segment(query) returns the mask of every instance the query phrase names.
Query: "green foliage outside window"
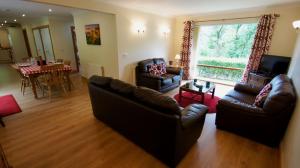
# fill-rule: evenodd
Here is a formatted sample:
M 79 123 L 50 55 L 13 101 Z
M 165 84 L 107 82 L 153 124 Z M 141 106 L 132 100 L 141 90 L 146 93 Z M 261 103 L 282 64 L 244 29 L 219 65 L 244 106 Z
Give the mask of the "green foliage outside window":
M 197 53 L 197 63 L 206 65 L 227 67 L 240 68 L 240 70 L 227 70 L 216 68 L 197 66 L 197 75 L 210 78 L 215 78 L 219 79 L 232 81 L 236 81 L 240 80 L 244 69 L 248 60 L 256 31 L 257 23 L 249 23 L 245 24 L 236 24 L 201 26 L 199 30 L 197 48 L 196 55 Z

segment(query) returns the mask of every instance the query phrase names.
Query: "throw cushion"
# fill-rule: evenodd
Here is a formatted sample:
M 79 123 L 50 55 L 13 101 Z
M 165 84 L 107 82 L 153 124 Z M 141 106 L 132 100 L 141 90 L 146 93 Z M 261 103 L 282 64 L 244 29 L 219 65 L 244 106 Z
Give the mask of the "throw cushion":
M 157 68 L 161 76 L 162 75 L 167 73 L 166 70 L 166 64 L 164 63 L 159 63 L 161 64 L 157 64 Z
M 262 107 L 266 99 L 272 88 L 272 86 L 270 83 L 266 85 L 260 92 L 256 97 L 254 104 L 255 106 Z
M 148 72 L 152 75 L 157 75 L 155 76 L 160 75 L 159 70 L 158 72 L 157 64 L 150 64 L 152 65 L 148 65 Z
M 159 64 L 153 64 L 148 66 L 148 70 L 151 75 L 154 75 L 159 76 L 166 73 L 166 65 L 163 63 Z

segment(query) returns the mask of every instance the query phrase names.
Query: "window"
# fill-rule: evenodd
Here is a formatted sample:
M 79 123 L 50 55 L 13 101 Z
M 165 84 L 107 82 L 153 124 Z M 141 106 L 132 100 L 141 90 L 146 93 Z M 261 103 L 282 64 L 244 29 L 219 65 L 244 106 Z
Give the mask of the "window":
M 241 78 L 249 57 L 251 53 L 251 49 L 256 31 L 257 27 L 257 23 L 246 23 L 244 24 L 232 24 L 214 25 L 200 26 L 198 30 L 198 40 L 196 48 L 196 75 L 200 77 L 211 78 L 230 81 L 239 81 Z

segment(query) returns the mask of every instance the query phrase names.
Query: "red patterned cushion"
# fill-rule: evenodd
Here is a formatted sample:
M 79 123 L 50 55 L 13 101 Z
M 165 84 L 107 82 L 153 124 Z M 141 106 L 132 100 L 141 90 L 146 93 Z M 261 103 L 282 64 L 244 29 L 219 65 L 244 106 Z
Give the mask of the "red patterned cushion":
M 266 85 L 260 92 L 256 97 L 254 104 L 255 106 L 262 107 L 264 102 L 266 99 L 272 88 L 272 86 L 270 83 Z
M 166 74 L 166 65 L 163 63 L 159 64 L 153 64 L 148 66 L 148 70 L 150 74 L 158 76 L 165 74 Z
M 161 64 L 157 64 L 157 67 L 160 72 L 160 76 L 161 75 L 168 73 L 166 71 L 166 64 L 164 63 L 159 63 Z
M 148 66 L 148 70 L 151 75 L 160 75 L 160 70 L 159 72 L 158 68 L 156 64 L 153 64 Z

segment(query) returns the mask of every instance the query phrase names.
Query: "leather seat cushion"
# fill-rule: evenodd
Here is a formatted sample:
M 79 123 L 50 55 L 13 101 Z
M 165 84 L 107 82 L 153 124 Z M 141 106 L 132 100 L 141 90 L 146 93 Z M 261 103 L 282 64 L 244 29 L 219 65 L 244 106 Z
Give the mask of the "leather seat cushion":
M 234 91 L 236 90 L 233 90 L 229 91 L 226 95 L 226 96 L 231 97 L 239 101 L 247 104 L 252 105 L 255 101 L 256 96 L 248 94 L 242 92 Z
M 162 111 L 166 113 L 175 114 L 181 115 L 181 112 L 180 107 L 177 102 L 173 98 L 166 96 L 159 92 L 145 87 L 137 87 L 134 91 L 134 95 L 136 99 L 142 103 L 151 107 L 152 108 Z
M 172 79 L 173 79 L 173 83 L 178 82 L 181 80 L 181 76 L 179 75 L 174 75 Z
M 121 94 L 130 96 L 133 95 L 133 91 L 137 88 L 136 87 L 130 84 L 129 84 L 117 79 L 115 79 L 111 81 L 110 86 L 112 90 L 116 92 Z
M 109 87 L 110 84 L 113 79 L 110 77 L 104 77 L 93 75 L 94 76 L 90 77 L 90 80 L 89 78 L 90 83 L 94 84 L 101 87 Z
M 161 75 L 162 78 L 161 79 L 162 85 L 169 85 L 173 83 L 173 76 L 175 75 L 169 74 L 165 74 Z

